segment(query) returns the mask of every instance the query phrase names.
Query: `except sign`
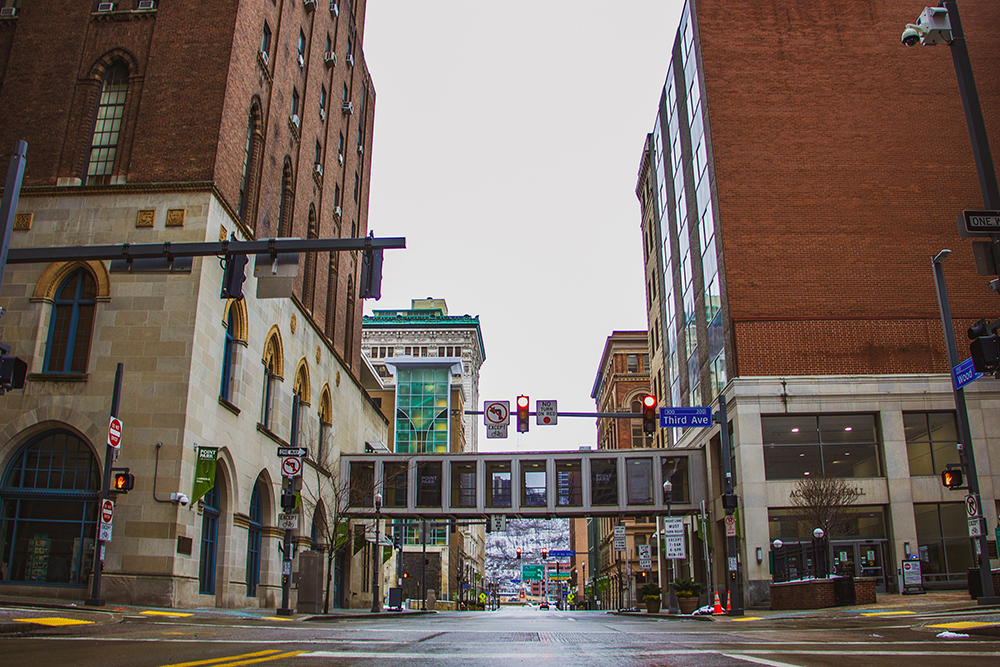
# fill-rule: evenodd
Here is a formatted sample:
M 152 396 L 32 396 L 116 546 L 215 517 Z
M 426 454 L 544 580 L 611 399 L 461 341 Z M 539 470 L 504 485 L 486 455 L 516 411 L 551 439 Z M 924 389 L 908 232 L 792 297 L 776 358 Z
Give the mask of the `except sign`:
M 288 514 L 280 513 L 278 516 L 278 522 L 277 524 L 278 528 L 285 530 L 297 530 L 299 526 L 299 514 Z
M 651 551 L 650 544 L 640 544 L 638 547 L 639 565 L 642 570 L 652 570 Z
M 556 425 L 558 420 L 557 400 L 536 400 L 536 423 L 539 425 Z
M 684 559 L 686 555 L 684 520 L 682 517 L 667 517 L 663 519 L 663 547 L 665 559 Z
M 660 426 L 663 428 L 686 427 L 708 427 L 712 425 L 712 415 L 710 407 L 660 407 Z
M 626 530 L 624 525 L 616 525 L 614 528 L 614 541 L 613 550 L 616 552 L 622 552 L 626 551 Z
M 487 425 L 487 438 L 490 439 L 507 438 L 508 427 L 507 425 Z
M 113 447 L 111 448 L 119 449 L 121 444 L 122 424 L 121 420 L 115 417 L 110 417 L 108 433 L 107 445 Z
M 505 426 L 509 424 L 510 418 L 510 401 L 486 401 L 484 404 L 484 424 L 488 426 Z

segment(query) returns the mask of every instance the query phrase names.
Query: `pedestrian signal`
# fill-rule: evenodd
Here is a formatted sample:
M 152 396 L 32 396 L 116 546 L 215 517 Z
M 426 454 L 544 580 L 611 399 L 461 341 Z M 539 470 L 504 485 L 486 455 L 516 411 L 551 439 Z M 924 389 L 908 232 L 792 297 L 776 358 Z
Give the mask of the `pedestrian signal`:
M 963 475 L 961 470 L 957 469 L 949 469 L 942 472 L 941 477 L 943 486 L 952 489 L 962 487 L 963 483 Z

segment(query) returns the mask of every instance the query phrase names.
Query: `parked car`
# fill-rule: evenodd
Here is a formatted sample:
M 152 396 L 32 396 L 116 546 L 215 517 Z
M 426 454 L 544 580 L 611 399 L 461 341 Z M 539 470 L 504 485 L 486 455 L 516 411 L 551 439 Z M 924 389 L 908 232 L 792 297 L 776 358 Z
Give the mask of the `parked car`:
M 546 601 L 540 602 L 539 609 L 545 610 L 549 610 L 549 603 Z

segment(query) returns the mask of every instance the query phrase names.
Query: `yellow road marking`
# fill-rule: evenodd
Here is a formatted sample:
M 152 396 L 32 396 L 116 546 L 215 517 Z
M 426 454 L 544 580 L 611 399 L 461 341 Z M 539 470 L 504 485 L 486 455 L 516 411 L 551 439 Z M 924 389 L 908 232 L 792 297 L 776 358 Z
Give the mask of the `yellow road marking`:
M 964 621 L 959 622 L 953 622 L 940 624 L 929 625 L 925 627 L 952 629 L 964 629 L 998 625 L 995 623 Z
M 19 622 L 32 623 L 50 626 L 65 626 L 85 624 L 90 624 L 94 622 L 90 621 L 57 617 L 43 617 L 39 618 L 12 619 Z
M 861 615 L 864 616 L 880 616 L 899 615 L 914 614 L 914 611 L 893 611 L 889 612 L 862 612 Z
M 263 620 L 269 620 L 286 621 L 286 622 L 294 620 L 294 619 L 286 617 L 259 617 Z
M 173 617 L 188 617 L 194 615 L 190 613 L 176 612 L 150 611 L 143 611 L 139 614 L 148 615 L 162 616 Z
M 167 665 L 161 667 L 195 667 L 201 665 L 207 665 L 213 663 L 230 660 L 235 660 L 243 658 L 252 658 L 262 656 L 269 656 L 280 652 L 274 649 L 233 656 L 229 656 L 190 662 Z
M 737 618 L 729 619 L 736 622 L 745 621 L 750 621 L 761 620 L 764 618 L 762 617 L 740 617 L 742 618 Z
M 195 631 L 191 632 L 171 631 L 166 631 L 161 634 L 168 635 L 178 635 L 182 636 L 191 635 L 213 635 L 219 633 L 213 632 L 207 632 Z

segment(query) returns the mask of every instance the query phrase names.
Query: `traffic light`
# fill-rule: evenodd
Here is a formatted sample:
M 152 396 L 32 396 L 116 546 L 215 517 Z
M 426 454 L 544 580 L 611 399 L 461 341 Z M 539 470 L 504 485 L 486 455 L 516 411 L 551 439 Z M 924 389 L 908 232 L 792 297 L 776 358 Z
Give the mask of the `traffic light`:
M 0 350 L 0 394 L 5 390 L 16 389 L 21 389 L 24 387 L 27 371 L 27 365 L 25 361 L 18 357 L 9 354 L 9 349 Z M 1 346 L 5 348 L 8 346 Z
M 521 547 L 517 547 L 516 550 L 516 559 L 521 559 L 522 551 Z
M 134 477 L 130 472 L 130 468 L 112 468 L 111 491 L 117 493 L 126 493 L 134 488 Z
M 948 469 L 942 472 L 941 477 L 943 486 L 952 489 L 962 487 L 963 483 L 963 472 L 959 469 Z
M 296 498 L 294 493 L 288 490 L 284 490 L 281 495 L 281 507 L 287 512 L 291 512 L 294 510 L 296 502 Z
M 543 547 L 541 550 L 541 553 L 542 559 L 546 559 L 548 556 L 548 549 Z
M 238 255 L 227 255 L 224 261 L 224 272 L 221 295 L 221 298 L 243 299 L 243 284 L 246 278 L 246 266 L 248 262 L 248 256 L 244 254 Z
M 516 398 L 516 408 L 517 430 L 518 433 L 528 432 L 529 428 L 529 405 L 530 401 L 528 396 L 521 395 Z
M 381 287 L 383 256 L 384 250 L 381 248 L 369 248 L 364 251 L 362 259 L 362 271 L 359 286 L 360 297 L 364 299 L 368 297 L 379 301 L 381 294 Z
M 402 550 L 403 546 L 403 530 L 399 527 L 394 528 L 393 543 L 394 549 L 398 550 Z
M 651 435 L 656 432 L 657 424 L 656 414 L 657 398 L 652 395 L 647 395 L 642 399 L 643 421 L 643 430 L 646 435 Z

